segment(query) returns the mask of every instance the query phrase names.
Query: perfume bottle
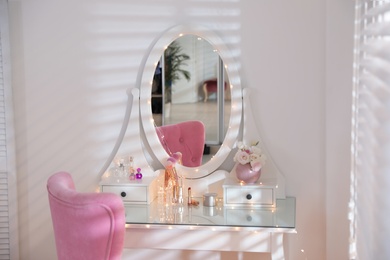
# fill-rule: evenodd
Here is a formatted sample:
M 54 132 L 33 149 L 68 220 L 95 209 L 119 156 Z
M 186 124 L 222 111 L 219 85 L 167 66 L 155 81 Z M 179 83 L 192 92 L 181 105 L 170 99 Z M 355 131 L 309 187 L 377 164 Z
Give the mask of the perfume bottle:
M 142 179 L 142 177 L 141 168 L 137 168 L 137 172 L 135 176 L 136 176 L 136 179 Z
M 118 168 L 118 177 L 123 177 L 125 174 L 125 166 L 124 159 L 122 158 L 119 159 Z
M 134 162 L 133 157 L 130 157 L 129 160 L 129 179 L 131 180 L 135 180 L 136 177 L 134 171 L 135 173 L 134 166 Z
M 178 202 L 179 204 L 183 204 L 184 200 L 183 199 L 183 181 L 181 176 L 180 178 L 180 183 L 178 187 Z

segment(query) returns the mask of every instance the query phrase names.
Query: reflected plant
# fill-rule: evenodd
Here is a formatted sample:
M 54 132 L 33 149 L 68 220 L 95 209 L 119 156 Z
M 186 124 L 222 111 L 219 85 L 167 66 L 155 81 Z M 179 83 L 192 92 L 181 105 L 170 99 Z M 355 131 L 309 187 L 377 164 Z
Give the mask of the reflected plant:
M 165 81 L 165 102 L 171 102 L 171 91 L 172 85 L 183 77 L 188 81 L 191 79 L 191 73 L 181 67 L 189 65 L 185 62 L 190 60 L 190 56 L 184 53 L 183 52 L 182 47 L 177 43 L 179 42 L 173 41 L 164 52 L 164 67 L 165 75 L 164 73 Z

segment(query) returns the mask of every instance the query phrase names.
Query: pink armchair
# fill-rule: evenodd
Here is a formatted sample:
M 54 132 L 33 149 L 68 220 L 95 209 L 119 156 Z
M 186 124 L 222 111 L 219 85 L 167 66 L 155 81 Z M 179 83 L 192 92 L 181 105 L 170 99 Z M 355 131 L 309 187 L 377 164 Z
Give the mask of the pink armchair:
M 204 81 L 203 86 L 204 98 L 204 102 L 207 102 L 209 94 L 210 93 L 216 93 L 218 90 L 218 81 L 215 77 L 214 79 L 212 79 Z M 225 91 L 227 88 L 227 84 L 225 81 L 224 87 Z
M 203 152 L 205 143 L 205 129 L 204 124 L 200 121 L 187 121 L 185 122 L 157 127 L 156 131 L 164 148 L 167 152 L 169 154 L 177 152 L 182 152 L 182 165 L 189 167 L 196 167 L 201 165 L 202 163 Z
M 123 203 L 120 197 L 114 194 L 108 193 L 80 193 L 76 191 L 73 180 L 70 174 L 65 172 L 60 172 L 51 176 L 47 182 L 47 187 L 56 245 L 58 260 L 95 260 L 99 259 L 110 260 L 117 260 L 121 259 L 123 247 L 125 230 L 125 215 Z

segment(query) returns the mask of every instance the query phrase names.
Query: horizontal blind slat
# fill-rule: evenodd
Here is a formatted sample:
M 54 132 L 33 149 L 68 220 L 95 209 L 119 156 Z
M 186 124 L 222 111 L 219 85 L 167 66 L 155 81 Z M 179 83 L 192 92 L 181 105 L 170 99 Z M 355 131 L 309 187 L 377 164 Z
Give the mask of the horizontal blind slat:
M 388 1 L 387 3 L 384 1 L 375 1 L 370 0 L 366 1 L 368 8 L 363 17 L 366 18 L 371 18 L 383 15 L 389 12 L 390 12 L 390 4 Z
M 384 23 L 386 24 L 382 24 L 376 25 L 378 24 L 372 24 L 366 27 L 362 32 L 362 36 L 366 37 L 379 36 L 390 36 L 390 31 L 389 27 L 390 23 Z
M 375 57 L 373 58 L 384 60 L 390 62 L 390 50 L 387 48 L 389 44 L 390 40 L 390 38 L 389 37 L 389 42 L 384 41 L 380 41 L 373 39 L 367 40 L 361 47 L 361 52 L 363 56 L 364 54 L 364 59 L 371 58 Z M 389 27 L 390 29 L 390 25 L 389 23 Z

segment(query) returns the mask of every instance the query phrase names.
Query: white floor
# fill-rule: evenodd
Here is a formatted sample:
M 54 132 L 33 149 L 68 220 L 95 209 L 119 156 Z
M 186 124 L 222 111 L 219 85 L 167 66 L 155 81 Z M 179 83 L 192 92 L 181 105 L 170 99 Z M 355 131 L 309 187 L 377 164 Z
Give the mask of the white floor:
M 206 134 L 206 142 L 217 142 L 219 121 L 218 118 L 218 108 L 216 100 L 210 100 L 206 102 L 187 103 L 181 104 L 170 104 L 170 106 L 164 109 L 166 112 L 164 118 L 164 122 L 161 122 L 161 119 L 155 121 L 157 125 L 161 124 L 161 123 L 165 125 L 169 124 L 173 124 L 190 120 L 198 120 L 203 122 L 205 126 Z M 228 126 L 230 115 L 230 101 L 225 101 L 224 118 L 224 131 L 226 132 Z

